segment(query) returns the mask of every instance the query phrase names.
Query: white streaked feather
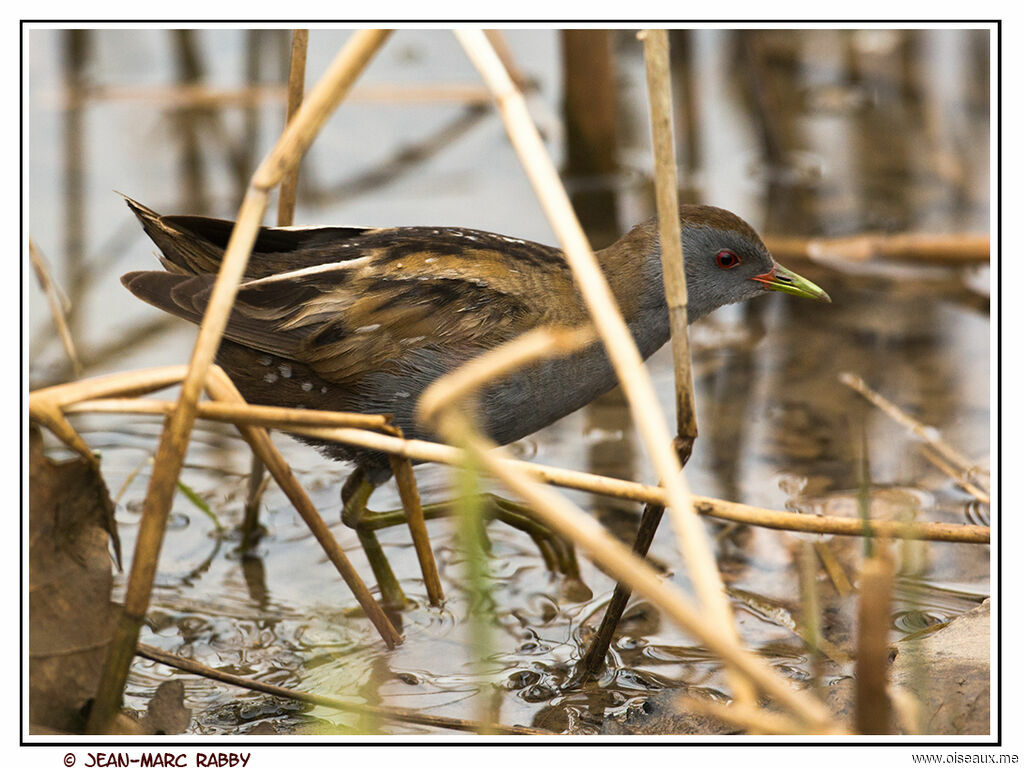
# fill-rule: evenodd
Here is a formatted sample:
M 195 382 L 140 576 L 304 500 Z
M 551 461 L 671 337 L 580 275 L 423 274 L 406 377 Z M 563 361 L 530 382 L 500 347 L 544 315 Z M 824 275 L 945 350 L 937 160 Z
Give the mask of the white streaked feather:
M 244 282 L 243 287 L 259 286 L 274 282 L 305 276 L 340 270 L 349 270 L 367 265 L 372 261 L 373 256 L 369 255 L 350 260 L 317 265 L 250 281 Z
M 366 233 L 371 233 L 380 228 L 357 226 L 359 225 L 291 225 L 289 226 L 283 226 L 267 227 L 263 229 L 272 231 L 295 232 L 322 230 L 330 230 L 345 229 L 360 230 Z

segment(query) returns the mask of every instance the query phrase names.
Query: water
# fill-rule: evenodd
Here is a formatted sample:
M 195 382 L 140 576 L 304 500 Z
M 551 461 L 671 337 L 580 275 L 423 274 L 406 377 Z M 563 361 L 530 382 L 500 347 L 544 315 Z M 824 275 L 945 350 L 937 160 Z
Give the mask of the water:
M 240 559 L 232 529 L 241 520 L 250 456 L 229 427 L 198 424 L 181 478 L 206 501 L 229 533 L 224 535 L 181 494 L 176 498 L 143 641 L 251 678 L 369 703 L 422 709 L 431 713 L 588 732 L 629 714 L 654 690 L 685 687 L 720 697 L 727 692 L 719 661 L 639 598 L 630 605 L 598 685 L 576 690 L 563 687 L 603 612 L 614 583 L 581 556 L 589 598 L 547 570 L 529 537 L 497 522 L 489 525 L 493 612 L 489 649 L 474 649 L 467 617 L 480 606 L 465 588 L 464 554 L 450 521 L 428 523 L 447 598 L 442 609 L 430 609 L 406 528 L 383 531 L 380 539 L 414 607 L 402 614 L 404 645 L 387 651 L 282 493 L 271 483 L 264 499 L 259 559 Z M 988 512 L 922 457 L 917 439 L 838 382 L 840 372 L 852 371 L 984 467 L 990 441 L 988 272 L 885 266 L 836 268 L 790 263 L 833 296 L 832 306 L 777 295 L 723 310 L 691 329 L 700 437 L 686 471 L 694 492 L 776 509 L 855 516 L 861 436 L 866 436 L 872 515 L 961 523 L 988 522 Z M 873 230 L 988 231 L 988 48 L 985 32 L 769 31 L 753 37 L 708 29 L 674 40 L 678 84 L 691 77 L 694 133 L 679 142 L 686 195 L 736 210 L 765 234 L 834 235 Z M 153 252 L 114 188 L 160 210 L 232 216 L 238 202 L 242 167 L 263 155 L 280 128 L 281 108 L 266 102 L 251 113 L 225 106 L 191 128 L 164 104 L 140 99 L 87 99 L 75 134 L 83 175 L 69 175 L 63 111 L 62 32 L 34 31 L 30 38 L 30 230 L 75 302 L 72 326 L 91 374 L 187 361 L 195 330 L 136 301 L 117 282 L 124 271 L 154 267 Z M 330 119 L 304 167 L 296 222 L 461 225 L 552 243 L 553 237 L 492 111 L 475 113 L 457 105 L 353 102 Z M 794 631 L 801 607 L 797 562 L 805 538 L 780 532 L 708 522 L 744 641 L 797 683 L 812 675 L 806 647 Z M 964 613 L 989 594 L 988 547 L 931 543 L 915 553 L 902 549 L 891 626 L 894 640 Z M 513 447 L 525 459 L 654 482 L 620 397 L 614 393 Z M 424 732 L 421 726 L 373 723 L 323 708 L 308 709 L 186 676 L 186 692 L 198 733 L 231 733 L 253 729 Z M 643 64 L 631 33 L 617 37 L 622 173 L 609 181 L 623 229 L 652 212 Z M 88 443 L 103 454 L 103 472 L 113 493 L 142 465 L 120 497 L 117 516 L 126 555 L 131 553 L 159 425 L 155 419 L 96 416 L 75 420 Z M 92 32 L 83 79 L 97 85 L 160 86 L 177 80 L 175 39 L 166 30 Z M 405 30 L 389 41 L 361 83 L 476 83 L 473 70 L 447 32 Z M 533 100 L 557 162 L 561 159 L 559 41 L 552 31 L 509 31 L 512 52 L 540 88 Z M 338 491 L 349 470 L 282 436 L 274 438 L 361 575 L 371 574 L 356 538 L 340 523 Z M 235 88 L 245 68 L 246 34 L 204 29 L 195 40 L 212 86 Z M 29 303 L 33 386 L 67 376 L 42 295 L 33 287 Z M 818 580 L 829 640 L 849 653 L 855 596 L 842 597 L 822 570 Z M 640 516 L 637 506 L 573 492 L 573 498 L 625 539 Z M 669 523 L 656 537 L 650 558 L 680 588 L 691 590 Z M 128 684 L 127 705 L 141 708 L 169 670 L 139 659 Z M 424 502 L 449 498 L 453 478 L 446 467 L 422 466 L 416 472 Z M 854 580 L 863 552 L 859 539 L 815 538 Z M 660 400 L 671 419 L 674 385 L 667 347 L 649 361 Z M 313 31 L 309 80 L 324 68 L 345 33 Z M 278 39 L 265 33 L 259 44 L 264 81 L 280 69 Z M 404 150 L 429 137 L 425 159 L 389 164 Z M 390 484 L 371 498 L 375 510 L 400 506 Z M 128 347 L 118 342 L 154 321 L 163 324 Z

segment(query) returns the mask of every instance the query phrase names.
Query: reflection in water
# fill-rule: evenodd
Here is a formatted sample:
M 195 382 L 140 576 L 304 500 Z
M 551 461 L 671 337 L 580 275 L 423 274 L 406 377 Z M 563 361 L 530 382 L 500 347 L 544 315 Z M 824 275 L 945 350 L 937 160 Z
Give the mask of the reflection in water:
M 91 35 L 88 30 L 76 29 L 63 32 L 63 50 L 65 109 L 63 116 L 63 149 L 64 171 L 62 176 L 64 191 L 63 253 L 65 269 L 64 283 L 70 300 L 66 313 L 69 327 L 74 338 L 81 339 L 85 324 L 81 310 L 82 291 L 87 272 L 84 244 L 87 236 L 85 210 L 86 203 L 85 150 L 87 139 L 85 132 L 84 105 L 81 93 L 85 83 L 84 70 L 91 46 Z M 50 205 L 56 205 L 57 201 L 51 200 Z
M 168 533 L 144 641 L 228 670 L 296 688 L 463 717 L 497 706 L 500 721 L 591 732 L 636 715 L 656 690 L 670 687 L 720 699 L 728 690 L 719 662 L 640 599 L 631 604 L 610 652 L 611 665 L 594 686 L 562 688 L 611 596 L 612 580 L 581 558 L 589 598 L 548 573 L 529 538 L 498 523 L 488 526 L 495 628 L 481 665 L 468 650 L 471 598 L 465 593 L 463 558 L 448 520 L 428 522 L 449 601 L 430 610 L 405 528 L 381 531 L 380 540 L 415 607 L 402 615 L 406 643 L 386 652 L 281 492 L 272 484 L 266 495 L 260 558 L 241 560 L 185 496 L 176 498 Z M 828 289 L 835 303 L 827 307 L 776 296 L 723 310 L 691 330 L 700 435 L 686 473 L 696 493 L 810 514 L 855 515 L 858 489 L 854 445 L 863 429 L 868 436 L 872 515 L 987 524 L 990 512 L 927 462 L 911 436 L 838 383 L 837 374 L 851 370 L 984 466 L 989 444 L 987 270 L 968 277 L 935 268 L 803 264 L 791 266 Z M 988 34 L 985 30 L 695 31 L 672 34 L 683 197 L 732 208 L 767 235 L 842 235 L 874 230 L 985 231 L 989 214 Z M 72 304 L 73 331 L 92 373 L 185 361 L 195 332 L 148 312 L 123 293 L 116 276 L 153 263 L 112 189 L 188 213 L 230 214 L 252 167 L 279 129 L 283 106 L 267 101 L 198 106 L 100 100 L 88 87 L 107 84 L 231 84 L 241 70 L 249 87 L 281 83 L 288 40 L 282 31 L 32 31 L 30 233 L 54 259 Z M 385 224 L 453 223 L 551 241 L 493 113 L 474 106 L 432 104 L 345 105 L 326 128 L 303 172 L 297 221 Z M 569 151 L 565 170 L 580 216 L 597 247 L 616 239 L 622 223 L 653 214 L 643 61 L 631 34 L 608 34 L 605 81 L 566 84 L 565 103 L 584 110 L 589 96 L 614 94 L 617 155 Z M 812 677 L 811 656 L 797 634 L 801 605 L 796 563 L 805 538 L 768 530 L 710 524 L 743 639 L 797 683 Z M 988 548 L 921 543 L 900 550 L 891 637 L 924 631 L 970 610 L 989 590 Z M 512 448 L 538 461 L 652 482 L 620 397 L 616 392 Z M 285 703 L 190 679 L 187 696 L 202 733 L 281 729 L 423 731 Z M 249 453 L 232 430 L 199 424 L 182 478 L 228 527 L 241 520 Z M 474 78 L 471 68 L 442 32 L 403 30 L 374 62 L 366 78 L 399 82 Z M 77 421 L 90 445 L 101 451 L 109 487 L 116 490 L 154 449 L 158 420 L 89 417 Z M 361 574 L 370 573 L 357 541 L 338 520 L 338 489 L 348 470 L 281 436 L 274 437 Z M 558 101 L 555 34 L 510 31 L 508 41 L 549 105 Z M 818 569 L 824 638 L 849 655 L 856 596 Z M 69 376 L 38 295 L 30 303 L 34 382 Z M 574 495 L 624 540 L 634 533 L 639 506 Z M 863 550 L 859 540 L 834 538 L 816 544 L 816 551 L 855 583 Z M 681 589 L 691 588 L 667 522 L 654 541 L 651 560 Z M 148 469 L 130 482 L 116 514 L 129 553 Z M 126 701 L 141 708 L 168 670 L 143 660 L 134 667 Z M 425 503 L 451 496 L 448 470 L 417 467 Z M 652 357 L 651 372 L 665 407 L 674 404 L 670 351 Z M 321 31 L 310 50 L 310 73 L 321 71 L 344 33 Z M 378 491 L 381 510 L 400 506 L 391 484 Z M 140 343 L 125 349 L 113 343 L 134 335 Z

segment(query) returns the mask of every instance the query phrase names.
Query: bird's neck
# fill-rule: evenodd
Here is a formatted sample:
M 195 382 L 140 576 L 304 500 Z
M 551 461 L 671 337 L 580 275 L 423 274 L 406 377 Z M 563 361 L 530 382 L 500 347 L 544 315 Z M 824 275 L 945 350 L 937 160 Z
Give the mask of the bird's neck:
M 668 310 L 665 295 L 659 243 L 656 233 L 652 228 L 640 226 L 635 228 L 607 248 L 596 253 L 597 258 L 644 358 L 656 351 L 669 339 L 670 331 Z

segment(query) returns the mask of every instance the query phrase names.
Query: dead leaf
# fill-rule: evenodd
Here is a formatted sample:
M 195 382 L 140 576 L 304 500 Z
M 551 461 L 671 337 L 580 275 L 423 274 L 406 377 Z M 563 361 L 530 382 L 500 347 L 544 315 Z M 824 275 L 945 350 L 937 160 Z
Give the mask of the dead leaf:
M 94 466 L 81 457 L 58 463 L 43 455 L 41 434 L 34 428 L 30 440 L 29 591 L 29 683 L 30 723 L 66 732 L 82 732 L 86 706 L 95 693 L 117 609 L 111 604 L 112 570 L 108 547 L 112 535 L 116 543 L 112 504 L 107 488 Z

